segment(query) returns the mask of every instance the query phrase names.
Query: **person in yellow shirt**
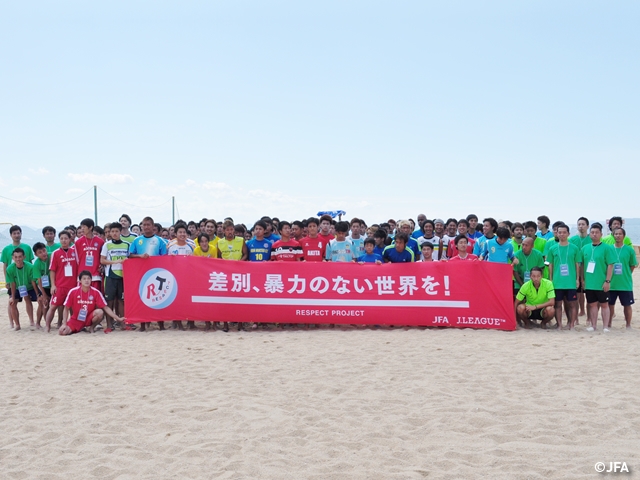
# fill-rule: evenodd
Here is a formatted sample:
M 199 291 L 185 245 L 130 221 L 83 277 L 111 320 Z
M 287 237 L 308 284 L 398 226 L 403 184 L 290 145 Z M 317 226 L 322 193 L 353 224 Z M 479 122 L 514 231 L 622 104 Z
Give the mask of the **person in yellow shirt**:
M 218 258 L 226 260 L 236 260 L 245 261 L 248 257 L 248 250 L 243 237 L 235 235 L 235 227 L 232 220 L 226 220 L 223 225 L 224 231 L 224 237 L 218 241 Z M 228 322 L 224 322 L 223 327 L 224 333 L 229 331 Z M 242 322 L 238 322 L 238 331 L 244 330 L 244 326 Z
M 205 233 L 198 234 L 197 245 L 193 253 L 194 256 L 210 258 L 219 258 L 217 244 L 217 242 L 211 242 L 209 235 Z

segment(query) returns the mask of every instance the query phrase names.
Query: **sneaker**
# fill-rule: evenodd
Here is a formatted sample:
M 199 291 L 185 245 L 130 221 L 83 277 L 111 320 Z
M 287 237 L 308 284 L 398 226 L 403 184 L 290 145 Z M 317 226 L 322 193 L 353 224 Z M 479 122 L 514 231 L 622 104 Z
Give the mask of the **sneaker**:
M 594 330 L 595 329 L 591 326 L 590 326 L 586 328 L 586 331 L 589 332 L 593 332 Z
M 606 333 L 610 331 L 610 329 L 608 328 L 604 328 L 603 331 L 603 333 Z

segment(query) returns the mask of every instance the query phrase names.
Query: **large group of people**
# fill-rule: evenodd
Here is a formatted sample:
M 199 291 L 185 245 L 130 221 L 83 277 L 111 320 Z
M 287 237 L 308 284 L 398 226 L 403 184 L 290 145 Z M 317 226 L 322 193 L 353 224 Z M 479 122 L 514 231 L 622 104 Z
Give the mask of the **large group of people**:
M 587 315 L 587 332 L 596 330 L 599 311 L 605 332 L 609 332 L 617 301 L 621 303 L 627 328 L 631 325 L 633 297 L 632 273 L 637 264 L 635 251 L 619 217 L 613 217 L 606 222 L 609 232 L 605 237 L 602 224 L 580 217 L 577 222 L 577 232 L 572 236 L 566 223 L 558 221 L 552 224 L 547 216 L 522 223 L 485 218 L 482 222 L 473 214 L 461 219 L 429 219 L 423 214 L 417 215 L 417 224 L 411 219 L 368 225 L 363 219 L 337 220 L 328 215 L 290 222 L 264 216 L 250 228 L 226 218 L 222 223 L 211 219 L 186 222 L 180 220 L 166 229 L 148 216 L 134 225 L 129 215 L 123 214 L 119 220 L 99 227 L 89 218 L 82 220 L 79 227 L 70 224 L 59 232 L 49 225 L 42 229 L 43 241 L 30 245 L 22 243 L 22 229 L 14 224 L 10 229 L 12 243 L 4 248 L 1 256 L 9 297 L 8 313 L 11 328 L 20 329 L 19 303 L 23 302 L 32 327 L 49 331 L 54 317 L 58 315 L 58 333 L 68 335 L 85 329 L 92 332 L 105 320 L 107 334 L 116 327 L 131 330 L 124 317 L 124 290 L 123 263 L 128 259 L 164 255 L 184 255 L 250 262 L 279 261 L 386 263 L 481 261 L 511 264 L 513 269 L 513 293 L 515 314 L 519 325 L 525 328 L 536 326 L 547 328 L 553 319 L 558 329 L 573 329 L 581 316 Z M 205 329 L 217 328 L 215 323 L 205 322 Z M 175 321 L 172 326 L 183 330 L 182 322 Z M 146 323 L 140 323 L 139 330 L 146 331 Z M 228 323 L 223 322 L 222 330 L 229 331 Z M 160 330 L 165 330 L 164 322 L 158 322 Z M 188 328 L 195 329 L 195 324 L 189 321 Z

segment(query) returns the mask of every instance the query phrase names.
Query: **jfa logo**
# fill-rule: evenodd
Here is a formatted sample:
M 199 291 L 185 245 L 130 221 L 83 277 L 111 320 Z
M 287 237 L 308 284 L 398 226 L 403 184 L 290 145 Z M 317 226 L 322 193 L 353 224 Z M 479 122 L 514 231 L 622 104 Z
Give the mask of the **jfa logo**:
M 160 309 L 165 308 L 172 304 L 177 295 L 178 289 L 176 280 L 172 273 L 165 269 L 159 268 L 155 268 L 148 271 L 142 278 L 140 282 L 139 293 L 140 298 L 145 305 L 154 309 Z

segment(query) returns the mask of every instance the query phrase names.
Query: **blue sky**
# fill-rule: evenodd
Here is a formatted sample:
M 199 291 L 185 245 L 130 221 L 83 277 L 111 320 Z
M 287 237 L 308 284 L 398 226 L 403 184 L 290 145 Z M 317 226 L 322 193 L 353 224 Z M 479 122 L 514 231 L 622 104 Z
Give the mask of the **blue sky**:
M 315 214 L 318 210 L 340 208 L 371 223 L 425 213 L 430 217 L 460 217 L 469 213 L 521 221 L 544 214 L 573 223 L 579 215 L 639 217 L 640 129 L 640 34 L 637 27 L 640 5 L 636 2 L 236 2 L 5 2 L 0 20 L 1 103 L 0 128 L 0 195 L 25 202 L 52 203 L 70 200 L 98 184 L 101 224 L 127 211 L 137 220 L 149 213 L 161 222 L 171 220 L 170 197 L 175 195 L 180 217 L 190 219 L 231 217 L 248 224 L 265 214 L 293 220 Z M 1 221 L 33 225 L 78 223 L 81 218 L 94 215 L 92 193 L 73 203 L 41 208 L 2 200 Z M 130 204 L 110 198 L 103 190 Z

